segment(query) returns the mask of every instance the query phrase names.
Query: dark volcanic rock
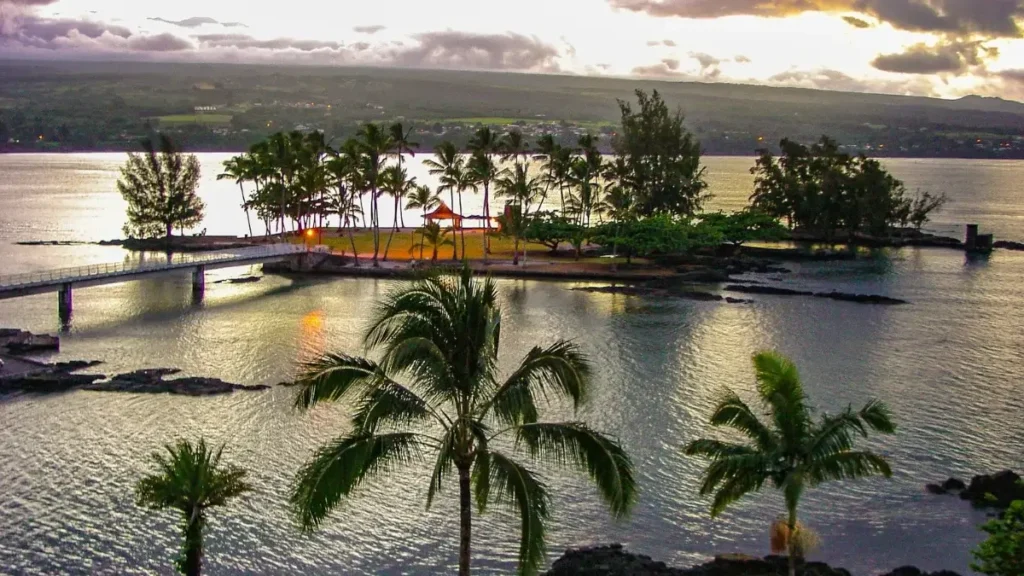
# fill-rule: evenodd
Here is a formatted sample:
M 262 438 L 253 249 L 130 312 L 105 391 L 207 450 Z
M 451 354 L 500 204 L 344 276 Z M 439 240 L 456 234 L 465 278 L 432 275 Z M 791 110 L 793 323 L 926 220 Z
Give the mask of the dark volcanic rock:
M 722 296 L 708 292 L 676 290 L 665 288 L 654 288 L 647 286 L 625 285 L 607 286 L 573 288 L 572 290 L 591 293 L 616 294 L 631 296 L 654 296 L 664 298 L 671 298 L 701 301 L 719 302 L 727 300 Z
M 36 394 L 48 394 L 68 391 L 86 386 L 105 378 L 103 374 L 74 374 L 64 371 L 46 371 L 19 377 L 0 380 L 0 391 L 21 392 Z
M 937 495 L 943 495 L 949 492 L 942 486 L 938 484 L 929 483 L 931 484 L 926 484 L 925 488 L 929 493 Z
M 761 559 L 742 556 L 720 556 L 706 564 L 686 569 L 669 567 L 646 556 L 632 554 L 617 545 L 570 550 L 555 562 L 545 576 L 785 576 L 788 572 L 788 563 L 786 557 L 772 556 Z M 832 568 L 825 564 L 811 562 L 799 567 L 797 573 L 801 576 L 851 576 L 846 570 Z
M 221 280 L 214 283 L 218 284 L 222 283 L 235 284 L 242 284 L 259 282 L 263 278 L 259 276 L 247 276 L 245 277 L 233 278 Z
M 234 384 L 214 378 L 190 377 L 165 380 L 165 377 L 180 372 L 176 369 L 147 369 L 118 375 L 106 382 L 93 383 L 82 387 L 86 390 L 116 392 L 151 393 L 164 393 L 194 396 L 201 396 L 225 394 L 240 390 L 266 390 L 270 386 L 246 386 Z
M 904 567 L 901 567 L 888 573 L 881 575 L 884 576 L 960 576 L 958 573 L 950 571 L 940 571 L 932 573 L 926 573 L 915 567 L 908 566 Z
M 85 361 L 75 360 L 71 361 L 59 362 L 52 364 L 53 368 L 62 372 L 73 372 L 87 368 L 94 367 L 104 363 L 101 361 L 96 360 L 90 361 Z
M 758 285 L 749 285 L 729 284 L 724 290 L 752 294 L 787 296 L 808 296 L 864 304 L 891 305 L 908 304 L 906 301 L 879 295 L 853 294 L 834 291 L 814 293 L 814 292 L 772 286 Z
M 60 341 L 58 337 L 45 334 L 41 335 L 33 334 L 29 332 L 15 329 L 3 329 L 0 333 L 0 348 L 5 348 L 10 352 L 15 354 L 48 351 L 55 351 L 59 350 Z
M 1024 500 L 1024 484 L 1021 484 L 1021 477 L 1012 471 L 1008 470 L 991 475 L 982 475 L 973 477 L 969 486 L 960 495 L 962 499 L 969 500 L 974 506 L 985 507 L 1007 508 L 1014 500 Z
M 1024 243 L 1011 241 L 997 241 L 993 243 L 993 247 L 1003 249 L 1018 251 L 1024 251 Z
M 967 488 L 966 484 L 961 480 L 954 478 L 949 478 L 940 486 L 947 491 L 962 491 Z
M 647 556 L 632 554 L 624 550 L 620 544 L 569 550 L 555 562 L 544 576 L 784 576 L 788 574 L 788 559 L 781 556 L 769 556 L 762 559 L 738 555 L 720 556 L 708 563 L 686 569 L 670 567 Z M 824 563 L 808 562 L 797 567 L 798 576 L 851 576 L 850 572 L 840 568 L 833 568 Z M 945 571 L 929 574 L 912 567 L 903 567 L 883 576 L 960 576 L 956 573 Z

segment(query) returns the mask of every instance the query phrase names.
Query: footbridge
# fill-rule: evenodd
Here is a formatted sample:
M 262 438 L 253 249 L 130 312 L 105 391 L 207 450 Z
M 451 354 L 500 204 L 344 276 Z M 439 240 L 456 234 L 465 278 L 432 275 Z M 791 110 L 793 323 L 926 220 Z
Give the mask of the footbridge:
M 73 288 L 125 282 L 151 276 L 187 272 L 191 272 L 193 294 L 201 297 L 205 289 L 205 271 L 214 269 L 299 259 L 313 250 L 303 245 L 279 243 L 221 251 L 179 254 L 165 259 L 143 260 L 132 262 L 109 263 L 58 269 L 32 273 L 0 276 L 0 300 L 50 292 L 58 292 L 58 308 L 61 321 L 66 322 L 70 319 L 73 301 L 72 294 Z

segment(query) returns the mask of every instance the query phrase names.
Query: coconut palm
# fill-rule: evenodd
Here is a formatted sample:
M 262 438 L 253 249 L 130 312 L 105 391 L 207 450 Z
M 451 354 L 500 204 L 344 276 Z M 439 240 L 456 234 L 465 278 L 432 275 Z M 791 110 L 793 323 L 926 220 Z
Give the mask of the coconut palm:
M 228 179 L 233 180 L 238 184 L 242 201 L 242 206 L 245 212 L 250 237 L 253 236 L 249 207 L 244 188 L 244 183 L 251 178 L 251 171 L 249 167 L 250 160 L 247 154 L 243 154 L 224 161 L 223 166 L 224 171 L 217 176 L 217 180 L 221 180 Z
M 180 439 L 176 444 L 165 446 L 166 454 L 158 451 L 151 456 L 156 467 L 155 473 L 140 480 L 136 487 L 137 505 L 157 510 L 172 508 L 181 512 L 183 519 L 182 529 L 184 540 L 182 555 L 177 562 L 178 569 L 188 576 L 197 576 L 201 573 L 203 550 L 203 531 L 207 521 L 207 509 L 225 505 L 229 501 L 253 489 L 245 480 L 246 471 L 234 466 L 221 464 L 222 446 L 215 451 L 209 450 L 202 439 L 196 445 Z
M 767 482 L 783 492 L 787 510 L 789 565 L 789 576 L 795 576 L 797 556 L 797 507 L 804 490 L 831 481 L 861 478 L 876 475 L 891 476 L 891 469 L 884 459 L 870 452 L 853 450 L 856 437 L 867 437 L 869 430 L 889 434 L 896 431 L 889 410 L 883 403 L 873 400 L 856 412 L 850 408 L 836 415 L 822 414 L 816 423 L 807 402 L 796 366 L 790 361 L 775 352 L 762 352 L 753 357 L 759 395 L 768 420 L 762 420 L 733 392 L 727 390 L 710 419 L 712 426 L 728 426 L 749 439 L 744 443 L 731 443 L 710 439 L 696 440 L 687 446 L 686 453 L 711 459 L 699 491 L 701 495 L 715 494 L 710 513 L 714 518 L 746 494 L 759 491 Z
M 421 247 L 420 258 L 422 261 L 423 253 L 423 246 L 428 243 L 432 248 L 432 255 L 431 262 L 437 262 L 439 249 L 446 246 L 452 246 L 454 251 L 455 243 L 453 239 L 447 237 L 454 234 L 454 229 L 450 228 L 442 228 L 440 224 L 436 222 L 430 222 L 425 224 L 420 230 L 421 238 Z
M 394 199 L 394 220 L 384 251 L 383 260 L 387 261 L 389 250 L 394 234 L 399 228 L 399 215 L 401 212 L 401 200 L 416 186 L 415 178 L 409 178 L 404 168 L 397 166 L 389 166 L 381 171 L 381 186 L 382 192 L 391 195 Z
M 467 181 L 465 159 L 459 153 L 454 144 L 449 141 L 445 141 L 435 147 L 434 158 L 425 160 L 424 164 L 428 167 L 429 174 L 437 176 L 439 181 L 438 194 L 443 193 L 446 189 L 450 195 L 450 207 L 454 209 L 456 190 L 460 194 Z M 453 250 L 453 261 L 458 259 L 458 250 Z
M 563 341 L 532 349 L 504 380 L 498 373 L 501 316 L 493 281 L 474 282 L 466 265 L 460 275 L 432 276 L 392 292 L 379 305 L 364 338 L 367 349 L 379 351 L 379 361 L 332 353 L 305 367 L 296 404 L 307 409 L 323 401 L 350 400 L 355 407 L 350 432 L 319 450 L 299 472 L 291 500 L 304 529 L 317 528 L 341 500 L 353 494 L 364 481 L 428 456 L 436 458 L 427 493 L 427 507 L 452 480 L 457 480 L 460 514 L 459 575 L 470 575 L 472 507 L 474 497 L 480 513 L 492 505 L 507 505 L 521 517 L 519 574 L 534 574 L 544 560 L 546 523 L 551 514 L 548 489 L 532 469 L 512 458 L 512 450 L 522 448 L 534 461 L 572 467 L 588 473 L 615 517 L 625 516 L 635 499 L 633 465 L 619 444 L 581 422 L 551 423 L 540 421 L 542 403 L 560 399 L 579 409 L 589 395 L 590 365 L 575 344 Z
M 415 156 L 415 148 L 419 144 L 409 140 L 413 130 L 412 126 L 406 131 L 401 122 L 396 122 L 391 125 L 389 130 L 393 145 L 392 153 L 396 155 L 398 169 L 402 170 L 403 158 L 404 154 L 408 154 L 413 157 Z M 404 213 L 398 212 L 401 219 L 401 226 L 404 227 Z
M 428 224 L 426 217 L 429 210 L 432 210 L 438 207 L 440 203 L 440 199 L 438 194 L 425 185 L 418 185 L 408 192 L 406 196 L 407 202 L 405 208 L 410 210 L 421 209 L 424 226 Z M 419 259 L 422 260 L 423 256 L 424 246 L 423 241 L 421 241 Z
M 379 266 L 378 260 L 380 245 L 379 212 L 377 202 L 379 194 L 380 176 L 386 157 L 393 148 L 393 142 L 389 132 L 379 124 L 368 123 L 361 127 L 358 133 L 359 148 L 364 158 L 363 163 L 363 168 L 371 195 L 371 224 L 373 229 L 374 252 L 372 261 L 375 267 Z
M 492 155 L 499 153 L 500 141 L 495 132 L 489 127 L 482 127 L 475 132 L 468 143 L 468 149 L 474 154 L 480 154 L 492 161 Z M 484 187 L 484 214 L 486 233 L 485 231 L 485 256 L 489 251 L 489 246 L 486 242 L 486 237 L 491 228 L 490 207 L 490 185 L 496 178 L 489 176 L 490 172 L 485 170 L 480 172 L 482 178 L 478 183 Z
M 528 142 L 524 137 L 521 131 L 517 129 L 513 129 L 502 137 L 497 145 L 500 152 L 502 161 L 506 162 L 510 160 L 517 165 L 523 160 L 529 157 L 530 150 L 530 146 Z
M 491 183 L 497 180 L 501 173 L 489 155 L 475 151 L 471 157 L 467 166 L 472 189 L 476 192 L 482 185 L 485 193 L 485 232 L 482 237 L 484 261 L 488 262 L 489 246 L 490 221 L 488 205 L 489 201 L 489 190 Z

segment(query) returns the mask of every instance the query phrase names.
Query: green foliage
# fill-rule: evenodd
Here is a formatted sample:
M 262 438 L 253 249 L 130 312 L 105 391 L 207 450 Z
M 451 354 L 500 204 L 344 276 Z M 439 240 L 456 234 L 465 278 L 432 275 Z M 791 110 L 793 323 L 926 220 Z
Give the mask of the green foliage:
M 526 226 L 523 236 L 526 240 L 548 246 L 553 252 L 557 250 L 560 244 L 564 242 L 571 242 L 575 239 L 585 236 L 586 228 L 565 217 L 559 216 L 551 212 L 547 212 L 533 215 Z
M 700 161 L 701 154 L 700 145 L 683 126 L 684 119 L 681 112 L 670 114 L 667 106 L 656 89 L 650 97 L 641 90 L 636 90 L 640 110 L 634 111 L 629 103 L 620 100 L 621 131 L 614 143 L 615 153 L 624 161 L 628 176 L 624 185 L 634 195 L 637 212 L 642 216 L 665 214 L 680 216 L 691 216 L 698 211 L 706 198 L 707 185 Z
M 972 552 L 975 561 L 970 568 L 976 572 L 990 576 L 1018 576 L 1024 573 L 1024 501 L 1014 501 L 1001 517 L 986 522 L 981 529 L 990 536 Z
M 890 226 L 906 223 L 913 215 L 915 223 L 923 224 L 930 213 L 943 204 L 930 196 L 915 204 L 906 195 L 904 185 L 885 170 L 878 161 L 862 155 L 855 157 L 840 151 L 836 142 L 823 136 L 819 142 L 809 148 L 787 139 L 781 142 L 782 155 L 777 159 L 767 150 L 763 150 L 751 171 L 755 176 L 755 190 L 751 198 L 753 207 L 773 217 L 788 219 L 791 225 L 831 238 L 839 231 L 866 232 L 876 236 L 888 234 Z
M 209 508 L 227 505 L 228 501 L 252 490 L 252 486 L 245 481 L 246 470 L 233 466 L 220 464 L 223 446 L 215 450 L 209 450 L 202 439 L 196 445 L 182 439 L 175 444 L 164 446 L 167 453 L 157 452 L 152 455 L 156 472 L 137 481 L 136 490 L 137 505 L 156 510 L 173 509 L 180 511 L 183 519 L 182 531 L 184 538 L 182 553 L 176 563 L 181 572 L 190 576 L 199 575 L 203 551 L 202 534 L 206 521 L 206 512 Z
M 202 222 L 204 205 L 196 193 L 200 176 L 199 162 L 194 155 L 181 153 L 165 135 L 161 134 L 159 138 L 159 151 L 152 140 L 147 139 L 142 142 L 143 154 L 130 153 L 128 160 L 122 168 L 117 188 L 128 204 L 126 225 L 124 231 L 129 237 L 147 238 L 162 235 L 170 237 L 174 228 L 184 230 Z
M 886 461 L 873 453 L 853 450 L 857 437 L 867 437 L 869 430 L 889 435 L 895 431 L 889 410 L 880 401 L 872 401 L 856 412 L 850 408 L 836 415 L 823 414 L 815 422 L 795 364 L 775 352 L 763 352 L 753 356 L 758 394 L 765 411 L 763 420 L 735 393 L 727 389 L 710 418 L 711 425 L 729 427 L 746 438 L 745 443 L 733 443 L 712 439 L 702 439 L 691 442 L 685 449 L 686 455 L 703 457 L 710 460 L 699 491 L 702 496 L 713 495 L 711 516 L 718 516 L 730 505 L 749 493 L 759 491 L 766 483 L 783 492 L 789 517 L 788 522 L 791 534 L 795 529 L 797 506 L 803 491 L 829 481 L 861 478 L 874 475 L 891 476 L 891 469 Z
M 365 481 L 386 475 L 399 466 L 428 457 L 435 458 L 427 495 L 427 507 L 457 479 L 464 518 L 469 518 L 471 496 L 481 514 L 494 504 L 507 507 L 521 518 L 519 569 L 520 574 L 536 574 L 545 558 L 544 530 L 551 513 L 547 488 L 528 462 L 578 469 L 590 477 L 615 517 L 625 516 L 635 500 L 636 490 L 632 465 L 620 444 L 579 422 L 540 423 L 541 409 L 551 400 L 578 410 L 590 396 L 590 365 L 575 344 L 563 341 L 532 349 L 504 380 L 497 371 L 501 321 L 496 288 L 492 281 L 474 282 L 467 267 L 458 275 L 435 275 L 395 290 L 378 304 L 364 339 L 367 349 L 378 354 L 379 361 L 332 353 L 304 366 L 296 405 L 307 410 L 322 402 L 344 401 L 354 408 L 348 433 L 318 451 L 298 474 L 290 501 L 304 529 L 314 529 Z M 460 548 L 460 575 L 469 573 L 469 548 Z M 523 449 L 527 461 L 519 463 L 508 450 Z
M 649 257 L 687 253 L 702 247 L 719 245 L 722 240 L 721 231 L 702 222 L 694 223 L 675 219 L 667 215 L 661 215 L 642 219 L 602 224 L 594 228 L 590 236 L 592 241 L 605 247 L 616 246 L 629 257 Z
M 757 241 L 776 241 L 785 237 L 785 229 L 776 218 L 753 209 L 747 209 L 742 211 L 728 214 L 720 212 L 705 214 L 700 216 L 701 222 L 719 231 L 724 241 L 739 246 L 745 243 Z
M 928 221 L 930 213 L 941 208 L 947 202 L 947 198 L 944 193 L 937 196 L 934 196 L 928 192 L 918 193 L 911 202 L 909 213 L 907 220 L 916 230 L 920 230 L 924 224 Z

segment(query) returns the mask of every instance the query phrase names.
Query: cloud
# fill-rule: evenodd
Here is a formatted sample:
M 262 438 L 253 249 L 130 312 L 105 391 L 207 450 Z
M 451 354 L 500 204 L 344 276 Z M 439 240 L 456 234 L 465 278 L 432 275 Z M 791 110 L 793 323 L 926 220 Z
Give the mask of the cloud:
M 391 53 L 390 57 L 394 64 L 401 66 L 430 68 L 556 72 L 561 70 L 558 60 L 561 54 L 557 48 L 534 37 L 509 32 L 504 34 L 483 34 L 468 32 L 444 31 L 417 34 L 413 36 L 419 45 L 399 49 Z
M 353 27 L 353 31 L 358 33 L 372 35 L 376 33 L 386 29 L 386 26 L 380 25 L 370 25 L 366 26 L 357 26 Z
M 903 81 L 896 81 L 861 79 L 854 78 L 840 71 L 829 69 L 817 70 L 792 70 L 774 75 L 768 79 L 767 84 L 781 86 L 852 92 L 935 96 L 935 91 L 931 82 L 923 78 L 919 78 Z
M 645 66 L 638 66 L 632 69 L 632 74 L 636 76 L 660 78 L 672 77 L 681 78 L 687 76 L 679 71 L 681 62 L 677 59 L 669 58 L 665 58 L 658 63 Z
M 675 47 L 678 45 L 675 41 L 668 39 L 662 40 L 656 40 L 648 41 L 647 44 L 649 46 L 658 46 Z
M 877 69 L 889 72 L 908 74 L 932 74 L 947 73 L 962 74 L 967 72 L 973 67 L 984 67 L 986 59 L 998 57 L 998 49 L 984 46 L 981 42 L 967 42 L 954 40 L 944 42 L 931 46 L 924 44 L 917 44 L 900 53 L 878 55 L 871 63 Z
M 712 18 L 739 15 L 748 15 L 768 17 L 782 17 L 807 12 L 856 13 L 873 17 L 900 29 L 912 31 L 983 35 L 989 37 L 1021 37 L 1021 30 L 1016 21 L 1024 16 L 1024 0 L 746 0 L 608 0 L 612 7 L 661 17 Z
M 851 16 L 843 16 L 843 20 L 852 26 L 857 28 L 864 29 L 869 28 L 873 25 L 867 21 L 860 18 L 855 17 Z
M 742 55 L 737 55 L 734 59 L 735 62 L 740 64 L 744 64 L 751 63 L 752 61 L 749 57 Z
M 128 38 L 127 47 L 132 50 L 146 52 L 173 52 L 192 49 L 193 45 L 188 41 L 168 33 L 165 33 L 153 36 L 148 36 L 134 35 Z
M 692 52 L 688 55 L 700 64 L 700 70 L 699 74 L 701 78 L 710 79 L 717 79 L 722 73 L 719 65 L 724 61 L 706 53 Z
M 160 22 L 186 28 L 196 28 L 205 25 L 220 25 L 226 27 L 248 27 L 240 22 L 220 22 L 212 17 L 199 17 L 192 17 L 181 20 L 171 20 L 158 17 L 153 17 L 147 18 L 147 20 Z
M 202 34 L 195 37 L 203 47 L 216 48 L 259 49 L 270 50 L 293 50 L 305 52 L 320 50 L 340 50 L 343 44 L 331 41 L 305 40 L 287 38 L 265 39 L 259 39 L 243 34 Z

